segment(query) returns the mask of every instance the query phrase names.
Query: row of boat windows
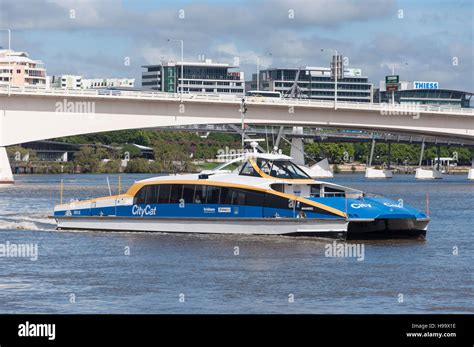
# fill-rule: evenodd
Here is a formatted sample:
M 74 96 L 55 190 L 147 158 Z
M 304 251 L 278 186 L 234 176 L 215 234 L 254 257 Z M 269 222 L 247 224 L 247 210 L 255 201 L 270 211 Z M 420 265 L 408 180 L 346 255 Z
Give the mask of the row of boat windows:
M 244 189 L 204 185 L 174 184 L 160 184 L 158 185 L 148 185 L 141 188 L 134 198 L 134 204 L 152 204 L 181 203 L 208 204 L 237 205 L 262 206 L 276 208 L 292 208 L 289 199 L 272 194 Z

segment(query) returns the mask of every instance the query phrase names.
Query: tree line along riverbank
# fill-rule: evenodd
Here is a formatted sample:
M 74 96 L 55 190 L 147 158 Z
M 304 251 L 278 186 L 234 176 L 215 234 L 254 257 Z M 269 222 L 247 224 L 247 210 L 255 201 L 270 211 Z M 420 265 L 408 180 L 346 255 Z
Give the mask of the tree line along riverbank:
M 73 144 L 80 144 L 80 149 L 74 152 L 69 162 L 40 160 L 34 151 L 21 146 L 9 146 L 7 150 L 14 173 L 163 173 L 195 172 L 216 167 L 216 155 L 234 153 L 240 150 L 241 144 L 240 136 L 236 134 L 210 133 L 205 134 L 175 131 L 137 130 L 121 131 L 82 135 L 56 139 L 53 140 Z M 370 155 L 370 143 L 335 143 L 307 141 L 304 145 L 309 164 L 326 157 L 332 165 L 335 172 L 344 171 L 354 172 L 363 171 Z M 418 165 L 421 146 L 414 144 L 402 144 L 392 143 L 390 161 L 392 166 L 410 168 Z M 441 157 L 456 157 L 458 166 L 470 166 L 474 151 L 464 147 L 440 147 Z M 383 167 L 388 165 L 388 143 L 376 143 L 372 165 Z M 437 147 L 428 145 L 425 150 L 424 157 L 427 162 L 437 157 Z M 132 144 L 153 148 L 154 159 L 143 158 L 141 150 Z M 285 142 L 281 142 L 282 153 L 289 154 L 290 146 Z M 272 148 L 271 138 L 267 147 Z M 261 144 L 264 148 L 267 144 Z

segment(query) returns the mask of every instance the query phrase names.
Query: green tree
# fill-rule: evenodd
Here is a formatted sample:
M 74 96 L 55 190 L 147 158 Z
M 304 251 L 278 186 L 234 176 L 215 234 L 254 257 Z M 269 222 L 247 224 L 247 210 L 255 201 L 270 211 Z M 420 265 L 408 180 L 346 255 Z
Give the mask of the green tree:
M 305 143 L 305 151 L 307 155 L 317 158 L 322 157 L 327 157 L 330 162 L 335 163 L 340 163 L 344 162 L 346 158 L 354 157 L 354 148 L 352 144 L 344 143 L 322 143 L 315 142 L 311 143 Z
M 121 150 L 121 154 L 122 158 L 124 157 L 126 152 L 128 152 L 130 155 L 130 159 L 137 158 L 141 157 L 142 153 L 140 149 L 135 146 L 131 144 L 126 144 L 122 146 Z
M 93 147 L 89 146 L 82 146 L 79 151 L 74 154 L 74 163 L 76 166 L 80 166 L 82 172 L 89 173 L 97 171 L 100 165 L 100 161 Z
M 37 160 L 37 153 L 33 150 L 24 148 L 19 145 L 13 145 L 15 146 L 11 146 L 7 147 L 7 155 L 9 156 L 10 160 L 15 161 L 18 152 L 20 155 L 20 161 L 26 156 L 28 156 L 28 161 L 33 161 Z
M 120 172 L 121 168 L 121 161 L 116 159 L 114 160 L 110 160 L 104 163 L 100 166 L 99 171 L 101 173 L 116 173 Z
M 148 162 L 148 160 L 141 158 L 137 158 L 129 161 L 124 171 L 128 173 L 149 173 L 150 171 L 150 166 Z

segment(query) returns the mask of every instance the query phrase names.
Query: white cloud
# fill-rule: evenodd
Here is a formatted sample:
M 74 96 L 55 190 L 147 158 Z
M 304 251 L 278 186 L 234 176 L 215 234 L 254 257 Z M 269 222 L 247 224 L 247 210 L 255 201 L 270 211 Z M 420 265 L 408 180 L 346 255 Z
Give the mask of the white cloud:
M 436 75 L 448 86 L 473 90 L 472 70 L 472 32 L 467 29 L 461 33 L 440 21 L 438 33 L 425 32 L 423 27 L 444 16 L 443 9 L 430 8 L 424 23 L 410 22 L 409 18 L 419 18 L 421 14 L 413 15 L 415 8 L 410 8 L 405 21 L 393 23 L 398 4 L 392 0 L 367 0 L 363 1 L 341 0 L 319 0 L 215 2 L 179 2 L 161 5 L 160 9 L 140 10 L 131 4 L 127 8 L 119 1 L 112 0 L 56 1 L 30 1 L 28 7 L 16 0 L 1 0 L 0 27 L 13 27 L 15 41 L 23 51 L 35 50 L 51 70 L 58 66 L 85 69 L 84 74 L 102 69 L 109 72 L 116 65 L 118 75 L 126 73 L 119 70 L 124 66 L 108 63 L 122 60 L 120 48 L 115 52 L 101 47 L 105 42 L 113 40 L 131 55 L 135 73 L 140 74 L 140 65 L 155 63 L 164 58 L 180 59 L 180 46 L 165 39 L 171 37 L 185 40 L 185 60 L 195 60 L 201 53 L 207 57 L 231 63 L 236 55 L 247 74 L 255 71 L 256 59 L 259 55 L 262 67 L 273 66 L 288 67 L 329 65 L 330 54 L 320 52 L 321 48 L 337 48 L 344 55 L 349 57 L 351 66 L 362 68 L 372 81 L 376 82 L 389 71 L 388 64 L 410 62 L 402 72 L 411 79 L 419 79 L 419 76 Z M 55 47 L 48 38 L 56 33 L 71 36 L 70 46 Z M 86 47 L 82 47 L 81 54 L 74 56 L 75 39 L 88 33 L 91 37 Z M 465 8 L 453 6 L 459 12 L 447 14 L 449 18 L 470 18 Z M 28 35 L 43 32 L 46 39 L 40 41 L 28 39 Z M 453 57 L 458 57 L 460 65 L 454 69 L 451 63 Z M 185 9 L 185 19 L 178 19 L 178 9 Z M 70 9 L 75 10 L 76 19 L 69 18 Z M 294 18 L 289 18 L 290 10 L 294 12 Z M 95 59 L 87 59 L 88 54 Z

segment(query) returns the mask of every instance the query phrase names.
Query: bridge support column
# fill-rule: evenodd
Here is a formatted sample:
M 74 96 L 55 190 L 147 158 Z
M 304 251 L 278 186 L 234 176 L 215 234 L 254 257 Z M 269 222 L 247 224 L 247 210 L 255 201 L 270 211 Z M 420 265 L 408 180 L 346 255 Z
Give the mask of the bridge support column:
M 302 138 L 293 137 L 291 141 L 291 145 L 290 156 L 294 159 L 292 160 L 311 177 L 314 178 L 329 178 L 333 177 L 333 173 L 331 170 L 328 160 L 324 159 L 316 163 L 310 167 L 305 166 L 305 159 L 306 155 L 304 151 L 304 146 Z M 293 132 L 297 134 L 303 134 L 303 127 L 294 127 Z
M 297 165 L 301 165 L 304 166 L 305 164 L 305 156 L 304 149 L 303 138 L 293 137 L 291 140 L 291 144 L 290 155 L 293 159 L 293 160 Z M 303 128 L 299 127 L 293 127 L 293 133 L 296 134 L 302 134 L 303 132 Z
M 468 172 L 468 179 L 470 180 L 474 180 L 474 158 L 472 158 L 472 163 L 471 167 Z
M 366 169 L 365 176 L 367 178 L 392 178 L 393 176 L 392 170 L 390 168 L 390 164 L 388 164 L 388 169 L 376 169 L 371 167 L 375 148 L 375 139 L 373 136 L 369 161 L 368 166 Z M 389 149 L 389 159 L 390 157 L 390 147 Z
M 424 139 L 423 137 L 420 156 L 419 165 L 420 166 L 416 169 L 415 176 L 416 179 L 441 179 L 442 177 L 442 173 L 437 169 L 422 169 L 422 163 L 424 152 L 425 146 Z M 439 167 L 439 158 L 438 160 L 438 169 Z M 439 152 L 438 153 L 438 158 L 439 156 Z M 438 149 L 439 150 L 439 146 Z
M 11 168 L 8 157 L 5 147 L 0 147 L 0 184 L 10 184 L 14 183 L 13 175 L 11 169 Z

